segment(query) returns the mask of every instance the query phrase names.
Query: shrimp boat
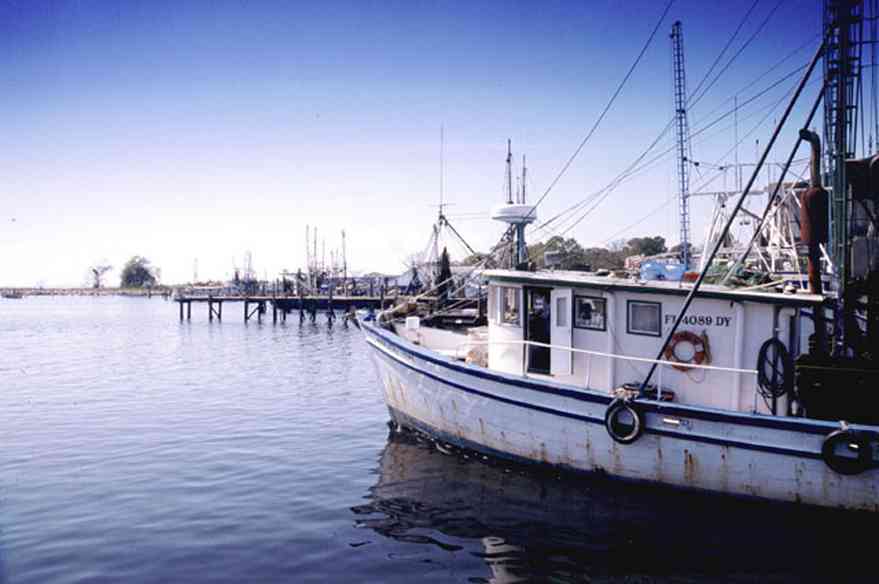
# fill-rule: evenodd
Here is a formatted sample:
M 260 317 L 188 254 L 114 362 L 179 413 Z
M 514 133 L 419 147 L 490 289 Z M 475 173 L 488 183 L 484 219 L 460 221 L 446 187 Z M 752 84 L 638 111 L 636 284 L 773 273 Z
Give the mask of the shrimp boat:
M 844 48 L 854 44 L 861 3 L 826 2 L 826 32 L 713 249 L 695 281 L 647 281 L 576 271 L 528 269 L 525 226 L 536 219 L 536 208 L 521 201 L 497 207 L 491 215 L 509 225 L 515 257 L 509 267 L 481 272 L 487 293 L 479 308 L 485 318 L 471 326 L 453 326 L 410 301 L 361 324 L 393 422 L 456 446 L 498 456 L 582 472 L 598 472 L 624 479 L 761 499 L 864 511 L 879 511 L 879 226 L 874 222 L 879 208 L 879 157 L 853 158 L 851 84 L 858 84 L 857 72 Z M 826 80 L 803 127 L 807 127 L 824 99 L 827 172 L 820 171 L 822 153 L 818 137 L 803 129 L 789 160 L 801 142 L 812 145 L 812 184 L 801 200 L 802 238 L 806 246 L 810 289 L 780 291 L 765 287 L 736 288 L 704 281 L 720 245 L 818 62 L 824 58 Z M 821 271 L 830 272 L 833 286 L 824 290 Z M 826 242 L 831 262 L 820 251 Z

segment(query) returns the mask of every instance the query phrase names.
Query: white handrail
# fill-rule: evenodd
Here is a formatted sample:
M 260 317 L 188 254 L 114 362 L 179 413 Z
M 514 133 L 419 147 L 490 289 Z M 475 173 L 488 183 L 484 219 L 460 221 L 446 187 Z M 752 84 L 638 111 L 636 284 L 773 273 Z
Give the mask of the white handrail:
M 750 369 L 743 369 L 713 366 L 709 365 L 691 364 L 683 363 L 675 361 L 659 360 L 655 359 L 614 354 L 543 343 L 525 340 L 493 341 L 480 341 L 474 340 L 460 344 L 456 349 L 456 355 L 461 347 L 471 345 L 525 344 L 567 351 L 616 359 L 653 363 L 663 365 L 680 366 L 684 365 L 689 369 L 691 368 L 757 375 L 757 371 Z

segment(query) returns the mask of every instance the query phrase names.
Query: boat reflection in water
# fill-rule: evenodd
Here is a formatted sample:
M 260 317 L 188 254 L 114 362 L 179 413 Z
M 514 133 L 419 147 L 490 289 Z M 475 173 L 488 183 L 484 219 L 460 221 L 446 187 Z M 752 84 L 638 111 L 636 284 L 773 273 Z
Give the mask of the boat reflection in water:
M 793 505 L 734 499 L 661 487 L 629 484 L 597 475 L 562 474 L 534 466 L 518 466 L 436 443 L 408 431 L 392 432 L 380 458 L 377 483 L 369 490 L 368 503 L 351 509 L 357 517 L 356 524 L 399 542 L 418 545 L 422 561 L 462 564 L 456 572 L 460 581 L 503 583 L 528 581 L 581 582 L 596 578 L 628 581 L 631 576 L 692 581 L 779 581 L 812 579 L 824 572 L 839 582 L 841 577 L 866 573 L 872 560 L 867 515 Z M 481 574 L 461 574 L 475 558 L 481 558 L 488 569 Z

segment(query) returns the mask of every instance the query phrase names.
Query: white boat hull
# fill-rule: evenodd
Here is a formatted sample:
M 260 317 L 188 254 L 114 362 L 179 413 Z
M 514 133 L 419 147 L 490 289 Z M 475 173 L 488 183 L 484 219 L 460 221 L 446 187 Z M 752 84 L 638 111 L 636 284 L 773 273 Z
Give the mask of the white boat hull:
M 638 401 L 644 414 L 645 432 L 632 444 L 619 444 L 610 437 L 604 425 L 604 415 L 612 398 L 608 394 L 563 384 L 500 373 L 458 362 L 418 346 L 366 322 L 363 327 L 391 415 L 399 423 L 427 433 L 443 441 L 484 452 L 581 471 L 601 471 L 620 478 L 735 495 L 856 510 L 879 511 L 879 468 L 874 457 L 872 468 L 856 476 L 841 475 L 830 469 L 820 456 L 824 438 L 840 426 L 831 422 L 738 413 L 651 401 Z M 871 435 L 873 445 L 879 435 L 874 427 L 852 426 Z

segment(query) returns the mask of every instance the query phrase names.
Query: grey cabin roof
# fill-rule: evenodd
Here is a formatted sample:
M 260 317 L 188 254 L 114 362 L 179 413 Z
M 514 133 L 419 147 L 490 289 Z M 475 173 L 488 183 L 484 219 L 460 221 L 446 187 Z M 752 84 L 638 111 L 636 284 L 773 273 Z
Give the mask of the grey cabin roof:
M 491 282 L 507 282 L 534 286 L 565 287 L 599 290 L 615 290 L 651 294 L 686 296 L 694 286 L 690 283 L 667 281 L 645 281 L 607 276 L 598 276 L 590 272 L 554 270 L 543 270 L 535 272 L 508 270 L 488 270 L 482 275 Z M 703 284 L 696 297 L 780 304 L 791 306 L 813 306 L 823 304 L 825 296 L 798 291 L 794 294 L 771 292 L 764 289 L 753 290 L 739 289 L 716 285 Z

